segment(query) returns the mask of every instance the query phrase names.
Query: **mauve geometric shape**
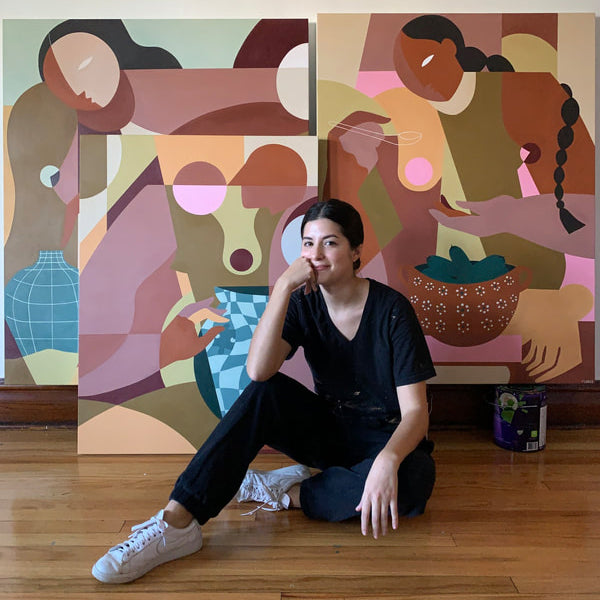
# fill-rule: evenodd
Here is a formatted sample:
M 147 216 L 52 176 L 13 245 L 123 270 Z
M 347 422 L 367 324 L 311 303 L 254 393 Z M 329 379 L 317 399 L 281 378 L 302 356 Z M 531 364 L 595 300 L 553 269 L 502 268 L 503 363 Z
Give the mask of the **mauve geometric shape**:
M 253 263 L 253 259 L 252 255 L 248 250 L 240 248 L 236 250 L 231 254 L 230 259 L 230 264 L 236 271 L 240 272 L 244 272 L 251 268 Z
M 217 111 L 242 105 L 266 102 L 279 104 L 276 86 L 277 69 L 195 69 L 152 71 L 130 71 L 126 73 L 135 93 L 135 106 L 130 120 L 137 125 L 159 133 L 169 134 L 180 130 L 195 120 Z M 221 132 L 215 131 L 216 136 Z
M 248 136 L 275 135 L 300 135 L 308 133 L 308 120 L 299 118 L 291 114 L 278 102 L 255 102 L 219 109 L 196 118 L 176 128 L 171 134 L 178 135 L 244 135 Z
M 233 65 L 235 69 L 244 68 L 255 68 L 278 67 L 288 52 L 294 47 L 308 42 L 308 19 L 261 19 L 247 37 L 240 49 Z
M 79 385 L 80 397 L 118 403 L 155 389 L 164 387 L 159 372 L 159 355 L 160 333 L 154 334 L 129 334 L 113 354 L 85 375 L 80 377 Z M 87 350 L 93 353 L 93 347 Z M 88 342 L 93 339 L 88 336 Z
M 81 296 L 80 329 L 82 333 L 130 333 L 134 319 L 135 299 L 139 286 L 153 273 L 172 256 L 177 247 L 164 186 L 148 184 L 131 201 L 108 230 L 81 273 Z
M 116 202 L 112 205 L 107 214 L 107 226 L 110 228 L 112 224 L 119 216 L 124 209 L 136 198 L 143 188 L 147 186 L 154 185 L 158 186 L 163 184 L 163 179 L 158 158 L 154 158 L 148 165 L 132 183 Z

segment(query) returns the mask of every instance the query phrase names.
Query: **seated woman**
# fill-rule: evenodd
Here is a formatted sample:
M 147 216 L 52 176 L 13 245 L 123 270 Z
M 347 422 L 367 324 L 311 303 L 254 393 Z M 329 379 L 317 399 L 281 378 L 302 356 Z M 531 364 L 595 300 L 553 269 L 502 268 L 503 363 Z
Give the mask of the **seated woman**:
M 384 284 L 357 276 L 364 234 L 360 215 L 350 204 L 334 199 L 312 205 L 301 222 L 302 252 L 276 282 L 266 309 L 254 333 L 246 366 L 252 381 L 179 477 L 167 505 L 146 523 L 136 526 L 128 540 L 110 549 L 93 567 L 92 574 L 103 583 L 131 582 L 157 565 L 198 551 L 202 544 L 201 525 L 217 515 L 230 500 L 264 502 L 274 509 L 301 508 L 309 518 L 340 522 L 359 514 L 363 536 L 371 529 L 374 539 L 387 533 L 389 520 L 395 530 L 401 517 L 422 514 L 435 482 L 435 466 L 431 454 L 434 445 L 427 440 L 428 416 L 425 381 L 435 375 L 425 340 L 411 305 L 405 297 Z M 282 364 L 302 345 L 314 378 L 315 393 L 279 372 Z M 246 470 L 265 443 L 302 464 L 269 472 Z M 306 466 L 319 470 L 314 476 Z

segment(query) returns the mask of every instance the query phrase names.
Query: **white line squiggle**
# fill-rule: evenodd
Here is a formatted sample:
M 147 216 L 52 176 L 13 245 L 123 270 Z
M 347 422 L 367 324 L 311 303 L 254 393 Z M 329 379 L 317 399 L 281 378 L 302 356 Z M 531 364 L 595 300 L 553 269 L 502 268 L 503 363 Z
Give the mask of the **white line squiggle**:
M 338 128 L 349 131 L 368 137 L 374 138 L 386 143 L 397 146 L 402 145 L 412 145 L 417 143 L 422 140 L 423 136 L 422 132 L 414 131 L 394 132 L 390 134 L 386 134 L 355 126 L 348 125 L 344 123 L 330 122 L 327 123 L 333 128 Z M 392 136 L 396 136 L 399 141 L 394 141 L 386 138 Z

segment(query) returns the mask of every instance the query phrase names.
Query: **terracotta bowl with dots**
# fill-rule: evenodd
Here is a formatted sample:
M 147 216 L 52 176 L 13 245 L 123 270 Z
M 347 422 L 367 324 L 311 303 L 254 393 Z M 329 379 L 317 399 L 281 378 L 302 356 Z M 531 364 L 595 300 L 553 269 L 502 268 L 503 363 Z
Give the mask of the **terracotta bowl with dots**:
M 444 343 L 454 346 L 472 346 L 482 344 L 495 338 L 503 332 L 514 315 L 519 299 L 519 294 L 531 284 L 532 271 L 524 266 L 516 266 L 506 273 L 487 281 L 466 284 L 441 282 L 431 278 L 412 266 L 405 265 L 401 269 L 401 277 L 405 284 L 408 297 L 416 312 L 424 333 Z

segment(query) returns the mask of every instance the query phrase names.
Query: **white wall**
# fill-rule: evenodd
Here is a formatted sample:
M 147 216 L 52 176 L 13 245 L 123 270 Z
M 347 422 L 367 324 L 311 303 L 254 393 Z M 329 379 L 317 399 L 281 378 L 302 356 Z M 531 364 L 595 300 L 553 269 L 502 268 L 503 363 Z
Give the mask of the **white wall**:
M 194 18 L 250 18 L 263 17 L 286 18 L 308 18 L 311 24 L 310 31 L 313 40 L 317 13 L 386 12 L 435 12 L 446 13 L 469 12 L 586 12 L 596 14 L 596 114 L 600 116 L 600 0 L 529 0 L 524 7 L 524 0 L 421 0 L 417 2 L 405 0 L 220 0 L 132 0 L 65 0 L 0 0 L 0 17 L 4 19 L 17 18 L 165 18 L 173 19 Z M 596 152 L 596 198 L 600 200 L 600 152 Z M 600 266 L 597 266 L 596 283 L 597 310 L 600 294 Z M 600 118 L 596 118 L 595 138 L 597 149 L 600 139 Z M 600 351 L 596 351 L 596 379 L 600 379 Z M 600 246 L 600 228 L 597 224 L 596 247 L 598 257 Z M 4 356 L 4 337 L 0 334 L 0 357 Z M 0 377 L 4 377 L 4 362 L 0 358 Z M 0 294 L 0 315 L 3 315 L 3 294 Z M 0 261 L 0 279 L 3 280 L 3 261 Z M 3 190 L 2 169 L 0 169 L 0 190 Z M 600 340 L 597 332 L 596 347 L 600 349 Z M 0 28 L 0 70 L 1 66 L 1 32 Z M 0 225 L 3 229 L 2 216 L 0 212 Z
M 403 0 L 226 0 L 219 2 L 212 0 L 93 0 L 54 0 L 50 3 L 46 0 L 0 0 L 0 13 L 3 18 L 94 18 L 99 17 L 110 18 L 247 18 L 272 16 L 281 17 L 307 18 L 314 23 L 317 12 L 555 12 L 590 12 L 600 16 L 600 6 L 597 0 L 529 0 L 526 7 L 522 0 L 495 1 L 491 0 L 422 0 L 415 2 Z

